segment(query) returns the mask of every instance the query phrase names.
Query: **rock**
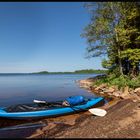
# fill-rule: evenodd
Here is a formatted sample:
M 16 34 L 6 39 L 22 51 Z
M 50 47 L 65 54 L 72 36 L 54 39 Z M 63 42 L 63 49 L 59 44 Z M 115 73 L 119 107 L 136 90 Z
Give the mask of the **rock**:
M 97 87 L 96 86 L 95 91 L 97 91 L 101 88 L 99 87 Z
M 133 91 L 136 93 L 139 95 L 140 95 L 140 87 L 138 88 L 137 88 Z
M 129 94 L 133 95 L 134 93 L 135 95 L 134 91 L 129 91 Z
M 129 94 L 129 87 L 127 85 L 124 89 L 124 94 L 127 95 Z
M 110 87 L 108 87 L 110 88 L 103 91 L 106 93 L 112 93 L 116 90 L 114 88 Z
M 79 84 L 80 88 L 81 87 L 88 89 L 90 89 L 93 83 L 90 81 L 86 79 L 84 80 L 80 80 L 76 82 Z
M 118 91 L 118 87 L 119 86 L 115 85 L 111 87 L 116 91 Z
M 91 90 L 94 88 L 91 86 L 88 88 Z
M 137 102 L 137 100 L 135 99 L 132 100 L 133 102 Z
M 109 92 L 114 92 L 115 90 L 113 87 L 109 87 Z
M 115 91 L 117 92 L 113 92 L 113 95 L 117 97 L 121 96 L 122 93 L 119 91 Z
M 104 93 L 108 93 L 108 89 L 104 89 L 103 93 L 104 91 Z
M 131 88 L 129 88 L 129 92 L 132 92 L 134 90 Z
M 120 97 L 124 98 L 122 99 L 126 99 L 130 98 L 129 92 L 129 88 L 130 87 L 126 86 L 123 91 Z
M 134 94 L 134 90 L 131 88 L 129 88 L 129 94 L 133 94 L 132 95 Z
M 112 93 L 108 93 L 108 95 L 112 96 Z
M 106 90 L 106 88 L 102 88 L 102 91 Z
M 133 100 L 140 101 L 140 98 L 137 94 L 133 93 L 135 94 L 131 95 Z
M 98 91 L 99 90 L 103 91 L 101 90 L 103 89 L 108 85 L 104 84 L 102 84 L 100 85 L 94 89 Z

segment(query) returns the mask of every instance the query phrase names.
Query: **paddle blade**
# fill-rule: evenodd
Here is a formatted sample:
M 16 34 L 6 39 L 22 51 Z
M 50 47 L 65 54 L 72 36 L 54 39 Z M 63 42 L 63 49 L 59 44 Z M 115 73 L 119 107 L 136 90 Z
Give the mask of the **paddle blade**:
M 107 114 L 106 110 L 97 108 L 91 108 L 93 109 L 89 109 L 88 111 L 93 114 L 99 116 L 105 116 Z
M 46 103 L 46 101 L 37 100 L 33 100 L 34 103 Z

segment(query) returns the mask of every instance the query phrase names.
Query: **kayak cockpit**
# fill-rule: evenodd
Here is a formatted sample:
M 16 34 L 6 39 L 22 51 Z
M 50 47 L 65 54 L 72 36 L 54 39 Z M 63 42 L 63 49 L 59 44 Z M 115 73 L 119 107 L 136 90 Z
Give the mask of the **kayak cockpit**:
M 30 104 L 23 104 L 13 105 L 9 107 L 4 108 L 3 110 L 8 113 L 11 113 L 14 112 L 12 113 L 17 112 L 25 112 L 38 111 L 49 110 L 63 108 L 67 107 L 69 106 L 65 106 L 61 103 L 63 102 L 56 102 L 58 103 L 54 103 L 42 104 L 34 104 L 36 103 Z M 82 105 L 88 103 L 85 101 L 81 103 L 78 105 Z
M 3 110 L 9 113 L 12 112 L 25 112 L 36 111 L 47 110 L 51 109 L 65 107 L 60 104 L 47 105 L 43 104 L 42 105 L 38 104 L 17 104 L 19 105 L 14 105 L 6 108 L 4 109 Z

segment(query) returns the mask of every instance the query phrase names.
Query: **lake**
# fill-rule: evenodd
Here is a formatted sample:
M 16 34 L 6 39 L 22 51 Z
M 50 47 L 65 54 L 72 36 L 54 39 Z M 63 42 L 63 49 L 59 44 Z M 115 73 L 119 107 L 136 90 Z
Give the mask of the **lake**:
M 95 95 L 90 93 L 86 90 L 81 88 L 76 84 L 75 80 L 85 79 L 90 77 L 94 77 L 98 74 L 27 74 L 23 75 L 17 74 L 6 74 L 2 75 L 1 73 L 0 78 L 0 107 L 3 107 L 15 104 L 27 103 L 31 103 L 35 99 L 39 100 L 54 101 L 64 99 L 69 96 L 78 95 L 82 95 L 89 98 L 93 97 L 97 96 Z

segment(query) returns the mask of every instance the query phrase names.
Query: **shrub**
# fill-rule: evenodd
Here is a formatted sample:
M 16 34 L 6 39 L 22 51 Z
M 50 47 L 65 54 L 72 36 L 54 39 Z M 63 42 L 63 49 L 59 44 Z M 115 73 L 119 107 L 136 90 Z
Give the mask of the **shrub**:
M 123 88 L 127 86 L 134 89 L 135 88 L 140 87 L 140 74 L 137 78 L 133 79 L 132 79 L 128 76 L 124 75 L 116 76 L 115 74 L 111 74 L 105 77 L 100 78 L 100 79 L 95 82 L 96 85 L 101 85 L 99 84 L 105 83 L 110 86 L 114 85 L 118 86 L 119 90 L 121 87 Z

